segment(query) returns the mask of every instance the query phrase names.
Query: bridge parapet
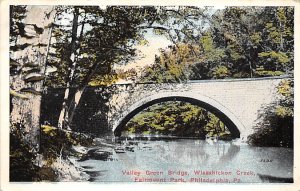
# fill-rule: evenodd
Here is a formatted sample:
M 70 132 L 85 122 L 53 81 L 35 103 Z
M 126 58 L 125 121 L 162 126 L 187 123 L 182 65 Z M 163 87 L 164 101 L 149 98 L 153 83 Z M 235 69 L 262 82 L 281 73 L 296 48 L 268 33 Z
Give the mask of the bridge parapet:
M 253 133 L 253 128 L 258 122 L 258 113 L 268 105 L 276 101 L 279 97 L 276 88 L 282 79 L 287 79 L 287 77 L 276 77 L 274 78 L 239 79 L 222 80 L 190 81 L 186 83 L 171 83 L 153 84 L 149 83 L 141 84 L 120 84 L 114 85 L 111 97 L 109 103 L 110 107 L 108 117 L 108 126 L 114 130 L 120 125 L 124 125 L 122 120 L 126 121 L 136 114 L 135 109 L 139 111 L 143 108 L 150 105 L 149 103 L 153 104 L 155 99 L 168 100 L 167 96 L 175 98 L 180 96 L 183 97 L 191 97 L 205 103 L 209 100 L 210 103 L 206 103 L 209 105 L 213 103 L 212 107 L 219 107 L 217 113 L 221 113 L 231 115 L 231 120 L 238 124 L 242 139 Z M 161 99 L 165 97 L 166 99 Z
M 129 120 L 140 111 L 154 103 L 173 100 L 180 100 L 190 102 L 205 108 L 213 112 L 230 124 L 237 127 L 240 137 L 244 138 L 253 133 L 253 128 L 259 121 L 259 115 L 266 106 L 276 102 L 281 97 L 278 93 L 276 88 L 282 79 L 290 79 L 287 77 L 276 77 L 274 78 L 246 79 L 206 80 L 200 81 L 190 81 L 186 83 L 165 83 L 161 84 L 147 83 L 125 84 L 115 84 L 109 87 L 88 87 L 83 94 L 75 113 L 72 125 L 72 129 L 76 131 L 91 133 L 98 135 L 111 134 L 111 132 L 125 124 Z M 64 96 L 64 89 L 50 89 L 43 95 L 42 112 L 42 117 L 41 121 L 45 124 L 57 125 L 60 110 Z M 76 90 L 73 90 L 69 93 L 74 94 Z

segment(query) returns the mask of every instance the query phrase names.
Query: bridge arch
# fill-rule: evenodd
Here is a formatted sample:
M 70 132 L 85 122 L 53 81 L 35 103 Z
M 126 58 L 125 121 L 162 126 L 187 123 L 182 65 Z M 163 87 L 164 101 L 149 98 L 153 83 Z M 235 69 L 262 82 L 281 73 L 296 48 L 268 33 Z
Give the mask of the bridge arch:
M 120 115 L 118 119 L 113 123 L 112 127 L 113 131 L 116 136 L 120 136 L 123 128 L 129 120 L 133 118 L 137 114 L 144 109 L 154 104 L 167 101 L 183 101 L 188 102 L 201 107 L 209 111 L 217 116 L 227 127 L 231 134 L 233 138 L 240 138 L 243 133 L 245 129 L 244 125 L 240 121 L 231 111 L 217 101 L 211 98 L 197 93 L 183 92 L 161 92 L 163 93 L 158 93 L 154 95 L 148 96 L 140 100 L 133 104 Z

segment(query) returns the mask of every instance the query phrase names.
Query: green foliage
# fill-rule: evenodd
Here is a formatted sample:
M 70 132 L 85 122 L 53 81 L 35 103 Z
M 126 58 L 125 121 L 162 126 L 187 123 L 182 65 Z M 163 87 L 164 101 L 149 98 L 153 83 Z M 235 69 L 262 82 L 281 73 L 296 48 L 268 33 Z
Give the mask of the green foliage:
M 278 92 L 283 96 L 280 101 L 280 105 L 276 107 L 276 112 L 275 110 L 276 115 L 284 119 L 285 118 L 292 118 L 293 120 L 294 114 L 294 81 L 292 80 L 284 80 L 279 84 L 278 88 Z
M 179 59 L 176 52 L 180 50 L 175 48 L 172 53 L 173 57 L 169 56 L 158 62 L 149 70 L 145 70 L 146 79 L 150 75 L 152 81 L 181 81 L 177 79 L 201 79 L 224 78 L 237 78 L 254 77 L 275 76 L 292 73 L 294 69 L 293 62 L 293 40 L 293 7 L 266 7 L 262 8 L 256 7 L 249 8 L 237 7 L 227 7 L 226 9 L 217 11 L 210 17 L 209 23 L 209 27 L 196 38 L 188 36 L 184 37 L 185 44 L 181 44 L 181 46 L 187 45 L 193 48 L 184 55 L 185 59 L 192 61 L 187 63 L 185 67 L 183 66 L 185 63 Z M 168 72 L 171 68 L 164 68 L 164 64 L 173 61 L 175 56 L 177 63 L 182 68 L 185 68 L 186 72 L 176 73 Z M 163 71 L 164 76 L 159 76 L 161 71 Z M 165 53 L 164 51 L 160 56 Z
M 114 83 L 119 79 L 117 74 L 106 74 L 104 75 L 100 75 L 93 78 L 88 84 L 90 86 L 108 86 Z
M 34 163 L 35 157 L 36 159 L 36 154 L 32 151 L 28 144 L 24 141 L 24 137 L 20 130 L 21 125 L 17 125 L 11 130 L 10 135 L 10 172 L 9 177 L 10 181 L 16 182 L 23 181 L 21 182 L 28 181 L 33 181 L 37 179 L 37 173 L 39 168 Z
M 262 38 L 262 33 L 260 32 L 254 32 L 250 37 L 251 40 L 256 47 L 254 48 L 257 48 L 258 44 L 259 46 L 262 41 L 263 41 Z
M 254 72 L 255 76 L 260 77 L 275 76 L 280 76 L 285 74 L 284 72 L 280 71 L 271 71 L 261 70 L 263 71 L 258 70 L 257 72 L 257 70 Z
M 47 86 L 58 87 L 62 87 L 70 83 L 72 87 L 84 86 L 90 83 L 93 85 L 102 84 L 110 84 L 115 82 L 113 71 L 111 69 L 114 63 L 126 63 L 136 57 L 136 50 L 134 45 L 138 44 L 143 45 L 147 45 L 147 41 L 143 38 L 143 30 L 139 28 L 140 25 L 149 23 L 157 10 L 152 7 L 145 7 L 141 8 L 133 7 L 110 6 L 105 9 L 100 9 L 99 7 L 77 6 L 62 6 L 58 8 L 58 15 L 53 30 L 50 52 L 48 59 L 48 64 L 58 68 L 57 72 L 49 74 L 46 83 Z M 64 15 L 71 13 L 75 16 L 76 10 L 79 10 L 78 21 L 77 25 L 73 25 L 72 29 L 69 27 L 72 23 L 64 24 L 60 21 L 66 19 Z M 72 53 L 75 57 L 74 61 L 71 60 Z M 73 31 L 79 31 L 80 34 L 77 34 Z M 74 73 L 70 72 L 75 69 Z M 72 41 L 69 40 L 72 36 Z
M 167 135 L 189 137 L 198 137 L 204 139 L 206 135 L 215 136 L 226 135 L 230 134 L 224 124 L 214 115 L 199 107 L 186 102 L 172 101 L 156 104 L 155 104 L 146 109 L 138 114 L 127 123 L 123 131 L 123 135 L 138 134 L 152 134 Z
M 41 167 L 37 165 L 37 157 L 38 155 L 30 146 L 27 139 L 24 138 L 25 133 L 20 130 L 25 127 L 21 124 L 16 124 L 11 127 L 10 136 L 10 156 L 9 171 L 10 169 L 9 177 L 9 181 L 14 182 L 21 182 L 44 181 L 56 181 L 57 177 L 55 173 L 51 168 L 44 166 Z
M 84 134 L 74 132 L 70 131 L 66 131 L 58 129 L 58 128 L 46 125 L 42 125 L 41 128 L 41 147 L 40 152 L 43 156 L 49 168 L 53 162 L 59 157 L 62 157 L 62 159 L 66 159 L 65 157 L 71 154 L 71 149 L 73 145 L 77 145 L 88 146 L 92 144 L 92 138 Z
M 213 44 L 213 38 L 212 40 L 211 35 L 207 34 L 209 35 L 202 36 L 200 40 L 200 44 L 203 46 L 203 50 L 206 52 L 210 52 L 214 50 L 215 48 Z
M 275 112 L 278 117 L 283 118 L 290 116 L 293 116 L 293 109 L 291 108 L 282 106 L 278 106 L 278 108 L 277 106 Z
M 224 50 L 220 48 L 216 48 L 215 44 L 214 43 L 213 38 L 211 33 L 208 33 L 206 34 L 200 38 L 200 41 L 199 45 L 202 49 L 200 50 L 202 50 L 200 54 L 201 54 L 201 58 L 205 60 L 207 62 L 221 62 L 222 60 L 225 56 L 225 52 Z
M 226 78 L 226 77 L 230 76 L 230 72 L 226 66 L 216 66 L 218 67 L 214 68 L 212 74 L 213 74 L 212 77 L 218 79 Z
M 279 104 L 275 103 L 268 106 L 261 112 L 260 116 L 262 121 L 258 124 L 254 134 L 249 137 L 249 143 L 256 146 L 293 147 L 293 134 L 294 126 L 293 121 L 294 109 L 293 111 L 294 105 L 294 84 L 293 80 L 283 80 L 277 88 L 282 97 L 279 101 Z
M 161 51 L 160 55 L 156 57 L 156 64 L 145 69 L 144 75 L 140 78 L 142 82 L 148 82 L 150 81 L 159 83 L 166 82 L 179 82 L 186 81 L 189 77 L 189 72 L 188 67 L 196 62 L 198 59 L 196 55 L 199 50 L 198 48 L 185 44 L 178 44 L 175 46 L 171 47 L 167 50 Z
M 11 129 L 10 136 L 10 181 L 16 182 L 39 181 L 57 181 L 57 175 L 51 167 L 51 165 L 60 155 L 64 160 L 67 155 L 73 154 L 71 152 L 71 146 L 81 144 L 79 145 L 88 146 L 92 143 L 92 139 L 90 137 L 83 134 L 77 134 L 73 132 L 69 132 L 63 131 L 51 126 L 45 125 L 41 126 L 41 149 L 39 155 L 43 155 L 43 159 L 46 164 L 41 167 L 36 165 L 37 157 L 37 153 L 32 151 L 32 148 L 27 144 L 21 131 L 22 125 L 16 125 Z
M 281 64 L 285 64 L 285 63 L 289 62 L 289 58 L 287 54 L 282 52 L 279 52 L 272 51 L 268 52 L 262 52 L 257 55 L 261 58 L 266 58 L 271 60 L 272 61 L 277 62 Z
M 179 82 L 194 79 L 229 78 L 275 76 L 285 73 L 291 73 L 293 69 L 293 15 L 293 7 L 266 7 L 262 8 L 256 7 L 228 7 L 223 10 L 216 11 L 213 15 L 207 14 L 206 9 L 183 7 L 171 9 L 164 7 L 130 7 L 112 6 L 102 10 L 98 8 L 81 6 L 80 11 L 81 24 L 94 27 L 81 34 L 85 37 L 79 37 L 77 43 L 77 67 L 75 75 L 72 80 L 73 86 L 84 82 L 90 85 L 111 84 L 120 78 L 114 76 L 112 68 L 113 63 L 126 63 L 135 58 L 136 51 L 134 45 L 147 45 L 147 40 L 143 37 L 151 28 L 155 34 L 164 35 L 175 44 L 157 55 L 155 64 L 144 69 L 141 82 Z M 70 27 L 62 26 L 60 21 L 67 11 L 71 12 L 75 7 L 61 6 L 53 32 L 55 39 L 50 50 L 55 50 L 48 59 L 48 64 L 58 67 L 57 72 L 51 73 L 47 80 L 47 86 L 64 86 L 67 80 L 65 74 L 68 73 L 69 59 L 70 42 L 69 41 L 71 34 Z M 93 72 L 92 78 L 85 82 L 93 67 L 91 67 L 99 62 L 101 66 Z M 196 16 L 203 19 L 201 23 L 195 20 Z M 205 23 L 210 25 L 203 29 Z M 264 68 L 257 72 L 257 68 Z
M 293 97 L 294 91 L 293 86 L 294 88 L 294 82 L 291 80 L 283 80 L 278 87 L 278 92 L 282 95 L 288 99 L 292 99 Z
M 50 73 L 46 81 L 46 86 L 57 87 L 67 86 L 70 81 L 72 86 L 84 86 L 81 84 L 103 84 L 100 79 L 105 75 L 111 75 L 112 71 L 111 68 L 114 63 L 125 64 L 129 61 L 135 59 L 136 53 L 135 45 L 141 45 L 146 46 L 148 43 L 144 36 L 145 33 L 152 32 L 167 36 L 172 42 L 179 43 L 185 37 L 191 38 L 200 33 L 202 26 L 195 24 L 199 21 L 194 18 L 203 18 L 202 25 L 206 17 L 205 9 L 186 7 L 173 8 L 165 7 L 157 7 L 145 6 L 141 7 L 119 6 L 108 6 L 105 10 L 98 7 L 86 6 L 57 6 L 57 14 L 55 23 L 53 25 L 51 45 L 47 61 L 48 65 L 57 67 L 57 72 Z M 168 81 L 173 81 L 173 75 L 179 80 L 182 74 L 182 70 L 175 67 L 169 66 L 173 70 L 165 76 Z M 78 23 L 64 18 L 70 14 L 74 16 L 78 16 Z M 75 56 L 76 63 L 71 63 L 70 59 L 73 52 Z M 70 72 L 72 67 L 77 67 L 74 76 L 71 76 L 72 72 Z M 113 78 L 111 82 L 105 82 L 104 84 L 108 84 L 115 83 Z M 182 61 L 188 61 L 184 57 Z M 80 34 L 75 34 L 81 30 Z

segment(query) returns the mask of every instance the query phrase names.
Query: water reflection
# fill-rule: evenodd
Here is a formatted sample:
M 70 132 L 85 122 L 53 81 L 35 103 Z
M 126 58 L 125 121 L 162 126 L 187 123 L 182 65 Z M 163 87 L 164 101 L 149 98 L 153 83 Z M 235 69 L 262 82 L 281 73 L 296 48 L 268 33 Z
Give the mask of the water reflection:
M 219 155 L 219 150 L 221 146 L 222 150 L 222 153 L 218 163 L 218 165 L 221 165 L 225 163 L 225 164 L 233 160 L 238 154 L 240 150 L 240 146 L 239 145 L 235 145 L 231 143 L 230 143 L 228 148 L 226 152 L 226 145 L 224 144 L 219 144 L 217 145 L 218 153 Z
M 226 171 L 231 172 L 230 176 L 223 177 L 231 181 L 236 177 L 242 182 L 268 182 L 273 181 L 272 177 L 275 177 L 275 181 L 279 182 L 285 179 L 290 181 L 292 177 L 293 167 L 293 150 L 285 148 L 262 148 L 252 147 L 245 145 L 237 145 L 232 142 L 220 141 L 210 144 L 203 140 L 185 139 L 169 139 L 165 140 L 161 139 L 158 140 L 118 140 L 117 143 L 124 146 L 127 145 L 132 147 L 132 151 L 127 151 L 124 153 L 113 152 L 112 158 L 115 160 L 104 161 L 96 160 L 89 160 L 81 162 L 82 165 L 92 167 L 94 171 L 97 170 L 103 172 L 101 175 L 94 177 L 93 181 L 119 181 L 130 182 L 135 181 L 136 177 L 129 175 L 125 175 L 121 172 L 133 170 L 144 173 L 148 170 L 155 171 L 160 171 L 164 173 L 159 178 L 169 179 L 168 171 L 184 171 L 188 172 L 188 176 L 183 177 L 175 175 L 175 178 L 184 178 L 188 181 L 195 177 L 194 170 L 211 171 Z M 253 172 L 254 175 L 237 176 L 237 171 L 249 172 Z M 272 158 L 272 162 L 260 162 L 266 158 Z M 205 176 L 204 178 L 223 178 L 220 176 Z M 157 176 L 146 176 L 146 178 L 157 178 Z M 195 178 L 203 178 L 198 176 Z

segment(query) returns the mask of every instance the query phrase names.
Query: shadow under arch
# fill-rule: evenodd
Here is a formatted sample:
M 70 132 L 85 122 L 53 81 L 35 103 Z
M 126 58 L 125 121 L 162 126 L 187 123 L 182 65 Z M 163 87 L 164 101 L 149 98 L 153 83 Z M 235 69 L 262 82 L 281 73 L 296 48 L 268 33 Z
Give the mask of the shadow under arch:
M 222 104 L 211 98 L 200 94 L 181 92 L 173 93 L 175 92 L 166 92 L 160 93 L 154 95 L 148 96 L 138 101 L 132 105 L 121 114 L 118 120 L 113 123 L 112 128 L 115 136 L 120 136 L 123 129 L 127 122 L 131 119 L 137 114 L 146 108 L 157 103 L 169 101 L 184 101 L 201 107 L 209 111 L 218 117 L 227 127 L 231 134 L 232 138 L 240 138 L 241 132 L 244 130 L 244 126 L 235 115 L 224 106 Z

